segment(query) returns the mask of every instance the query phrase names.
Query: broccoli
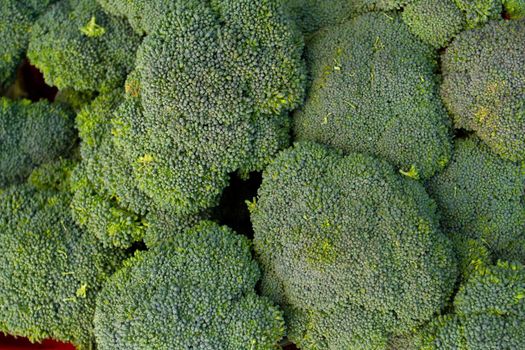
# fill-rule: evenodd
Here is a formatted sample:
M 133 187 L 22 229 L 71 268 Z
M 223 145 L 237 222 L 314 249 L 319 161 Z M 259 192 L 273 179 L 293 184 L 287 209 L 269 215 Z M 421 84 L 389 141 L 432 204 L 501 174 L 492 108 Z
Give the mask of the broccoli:
M 132 168 L 137 187 L 153 200 L 157 207 L 172 207 L 180 214 L 193 214 L 217 204 L 222 191 L 227 185 L 230 173 L 238 171 L 244 175 L 263 168 L 279 150 L 287 146 L 289 141 L 289 118 L 287 113 L 302 101 L 304 86 L 304 69 L 301 58 L 302 40 L 300 33 L 295 31 L 282 14 L 277 1 L 215 1 L 212 6 L 204 1 L 176 1 L 177 9 L 166 18 L 156 30 L 145 38 L 138 52 L 137 65 L 137 87 L 133 89 L 140 99 L 128 98 L 121 104 L 114 117 L 113 144 L 127 159 Z
M 525 0 L 503 0 L 503 7 L 504 5 L 506 15 L 511 19 L 520 19 L 525 18 Z
M 497 19 L 501 17 L 502 9 L 502 0 L 453 0 L 456 5 L 465 15 L 466 22 L 469 29 L 479 27 L 484 24 L 490 20 Z
M 168 241 L 148 251 L 140 251 L 132 258 L 126 261 L 123 268 L 110 278 L 98 296 L 94 321 L 96 338 L 100 350 L 131 349 L 274 349 L 284 333 L 284 323 L 281 312 L 266 299 L 255 295 L 254 288 L 260 274 L 259 269 L 250 252 L 250 243 L 245 237 L 235 234 L 231 229 L 209 222 L 201 222 L 183 234 L 175 235 Z
M 102 247 L 93 236 L 83 233 L 74 223 L 69 213 L 70 196 L 66 193 L 49 190 L 37 190 L 26 183 L 7 188 L 0 195 L 0 331 L 14 335 L 26 337 L 33 341 L 39 341 L 49 338 L 72 343 L 79 349 L 91 349 L 94 339 L 92 322 L 95 309 L 95 297 L 105 280 L 114 272 L 125 257 L 124 253 Z M 46 179 L 40 179 L 38 183 L 44 183 Z
M 404 333 L 428 320 L 443 307 L 453 288 L 456 277 L 456 263 L 450 240 L 439 231 L 434 203 L 419 182 L 397 174 L 389 163 L 358 153 L 345 155 L 315 143 L 298 143 L 292 148 L 284 151 L 265 169 L 257 201 L 249 205 L 254 231 L 254 246 L 263 270 L 262 291 L 287 309 L 289 338 L 304 349 L 384 349 L 390 336 Z
M 523 164 L 517 164 L 501 158 L 475 136 L 464 139 L 458 139 L 455 144 L 455 152 L 452 160 L 446 169 L 428 182 L 428 189 L 430 194 L 436 201 L 442 215 L 441 224 L 445 231 L 452 235 L 457 235 L 479 240 L 493 253 L 495 258 L 525 261 L 525 232 L 523 228 L 525 224 L 525 196 L 524 192 L 525 178 L 525 169 Z
M 85 90 L 94 91 L 111 90 L 121 84 L 133 66 L 135 58 L 135 52 L 140 40 L 125 21 L 105 14 L 95 0 L 65 0 L 52 5 L 50 9 L 36 21 L 31 33 L 28 51 L 28 57 L 32 64 L 42 71 L 46 82 L 61 89 L 70 88 L 81 91 Z
M 503 349 L 516 350 L 525 348 L 525 267 L 518 263 L 499 262 L 493 266 L 481 266 L 460 288 L 454 300 L 454 309 L 452 313 L 440 317 L 430 323 L 415 341 L 422 349 L 435 350 L 447 350 L 451 349 L 478 350 Z
M 523 67 L 525 63 L 525 20 L 493 21 L 481 28 L 463 32 L 455 39 L 442 56 L 443 82 L 441 89 L 442 98 L 453 117 L 456 128 L 472 130 L 500 156 L 513 161 L 525 160 L 525 141 L 523 137 L 525 108 L 525 88 L 523 82 L 525 78 L 525 71 Z
M 420 0 L 405 7 L 402 14 L 403 21 L 407 24 L 413 34 L 417 36 L 424 42 L 438 48 L 443 47 L 466 26 L 466 20 L 464 14 L 456 5 L 453 0 Z
M 33 103 L 28 100 L 13 101 L 6 98 L 0 98 L 0 188 L 13 183 L 21 182 L 27 178 L 34 167 L 55 159 L 71 149 L 75 140 L 73 117 L 71 111 L 59 104 L 54 104 L 44 101 Z
M 448 118 L 439 98 L 435 71 L 437 66 L 434 50 L 429 46 L 422 43 L 411 33 L 397 14 L 369 13 L 353 19 L 341 25 L 322 31 L 311 40 L 306 54 L 312 78 L 306 102 L 294 115 L 296 139 L 321 142 L 348 152 L 361 152 L 385 159 L 401 169 L 403 173 L 414 178 L 425 179 L 444 167 L 450 157 L 451 147 Z

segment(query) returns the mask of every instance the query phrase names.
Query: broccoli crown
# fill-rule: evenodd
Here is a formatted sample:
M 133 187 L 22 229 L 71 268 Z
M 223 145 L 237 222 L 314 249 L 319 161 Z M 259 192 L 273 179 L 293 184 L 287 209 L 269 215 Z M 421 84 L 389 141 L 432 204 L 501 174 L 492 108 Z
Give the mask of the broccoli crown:
M 214 349 L 274 349 L 284 332 L 284 324 L 281 312 L 266 299 L 255 295 L 254 288 L 259 276 L 259 270 L 250 253 L 250 243 L 245 237 L 237 235 L 229 228 L 209 222 L 202 222 L 197 225 L 148 251 L 141 251 L 132 258 L 108 281 L 98 297 L 94 321 L 97 343 L 100 349 Z
M 455 39 L 442 56 L 443 80 L 441 92 L 445 104 L 453 116 L 456 127 L 472 130 L 497 153 L 501 156 L 514 161 L 525 160 L 525 141 L 523 137 L 525 108 L 525 71 L 523 67 L 525 63 L 525 19 L 514 21 L 493 21 L 481 28 L 463 32 Z
M 6 98 L 0 98 L 0 187 L 22 181 L 30 175 L 32 168 L 55 159 L 71 148 L 74 142 L 74 126 L 72 113 L 63 106 L 43 101 L 32 103 L 28 100 L 12 101 Z
M 0 4 L 0 87 L 8 85 L 14 76 L 17 67 L 22 60 L 25 51 L 29 40 L 29 33 L 35 14 L 33 10 L 23 2 L 18 0 L 2 0 Z
M 373 342 L 379 349 L 390 334 L 401 333 L 426 321 L 441 308 L 452 289 L 456 276 L 455 261 L 449 239 L 438 230 L 435 206 L 420 183 L 397 174 L 389 163 L 362 154 L 352 153 L 346 156 L 315 143 L 298 143 L 295 147 L 280 153 L 264 172 L 256 203 L 250 205 L 254 233 L 254 245 L 264 272 L 262 290 L 276 301 L 300 310 L 297 322 L 289 324 L 291 340 L 304 344 L 304 349 L 346 349 L 365 340 Z M 330 336 L 342 330 L 341 334 L 334 338 Z
M 466 20 L 467 28 L 473 28 L 478 27 L 482 25 L 492 19 L 497 19 L 501 17 L 502 9 L 502 0 L 453 0 L 457 7 L 465 14 Z
M 525 269 L 523 265 L 504 262 L 498 262 L 497 265 L 479 268 L 461 287 L 454 300 L 454 313 L 440 317 L 425 328 L 419 340 L 422 348 L 430 350 L 445 350 L 454 349 L 475 350 L 508 349 L 516 350 L 525 348 Z
M 312 79 L 306 102 L 294 115 L 296 139 L 325 143 L 348 152 L 361 152 L 385 159 L 399 168 L 408 175 L 417 178 L 427 178 L 447 163 L 451 148 L 449 136 L 447 115 L 439 99 L 435 74 L 436 64 L 434 51 L 415 37 L 396 14 L 370 13 L 355 18 L 341 25 L 320 32 L 311 41 L 306 54 L 310 68 Z
M 504 5 L 506 15 L 511 19 L 520 19 L 525 18 L 525 0 L 503 0 L 503 7 Z
M 99 91 L 113 88 L 122 83 L 126 75 L 133 66 L 135 58 L 134 53 L 139 43 L 139 39 L 125 21 L 105 14 L 95 0 L 65 0 L 52 5 L 48 11 L 37 20 L 31 31 L 28 54 L 31 63 L 42 71 L 46 82 L 61 89 L 70 88 L 81 91 L 86 90 Z
M 424 42 L 438 48 L 445 46 L 450 40 L 466 26 L 466 20 L 464 14 L 456 5 L 453 0 L 420 0 L 405 7 L 402 14 L 403 21 L 407 24 L 413 34 L 417 36 Z
M 118 109 L 113 120 L 113 144 L 131 166 L 137 187 L 153 200 L 157 207 L 172 207 L 180 214 L 192 214 L 217 204 L 220 194 L 228 182 L 230 172 L 239 171 L 243 173 L 262 169 L 280 149 L 289 145 L 289 119 L 286 113 L 300 103 L 303 95 L 304 70 L 301 59 L 302 39 L 282 14 L 277 1 L 215 1 L 212 6 L 205 2 L 179 0 L 175 11 L 162 22 L 158 29 L 146 37 L 139 51 L 136 82 L 129 85 L 128 96 Z
M 460 139 L 456 141 L 453 159 L 445 170 L 431 179 L 428 183 L 429 192 L 436 201 L 442 215 L 441 223 L 443 228 L 452 235 L 457 235 L 479 240 L 484 243 L 496 258 L 525 260 L 525 232 L 523 228 L 525 224 L 525 204 L 524 200 L 525 170 L 524 166 L 503 159 L 494 153 L 474 135 L 466 139 Z
M 125 255 L 110 249 L 104 249 L 93 236 L 83 233 L 74 223 L 69 213 L 70 196 L 64 193 L 47 190 L 39 191 L 28 185 L 17 185 L 6 189 L 0 195 L 0 331 L 14 335 L 27 337 L 34 342 L 49 338 L 73 343 L 80 349 L 89 349 L 94 339 L 92 321 L 95 309 L 95 297 L 104 282 L 119 265 Z

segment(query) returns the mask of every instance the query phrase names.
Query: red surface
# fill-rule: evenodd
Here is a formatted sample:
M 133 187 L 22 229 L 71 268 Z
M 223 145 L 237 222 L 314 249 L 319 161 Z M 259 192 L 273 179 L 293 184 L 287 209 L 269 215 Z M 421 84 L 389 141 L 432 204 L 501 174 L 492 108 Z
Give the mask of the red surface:
M 32 350 L 76 350 L 73 346 L 68 344 L 60 343 L 49 340 L 43 342 L 38 344 L 33 344 L 24 338 L 16 338 L 9 336 L 5 336 L 0 333 L 0 350 L 25 350 L 23 349 Z

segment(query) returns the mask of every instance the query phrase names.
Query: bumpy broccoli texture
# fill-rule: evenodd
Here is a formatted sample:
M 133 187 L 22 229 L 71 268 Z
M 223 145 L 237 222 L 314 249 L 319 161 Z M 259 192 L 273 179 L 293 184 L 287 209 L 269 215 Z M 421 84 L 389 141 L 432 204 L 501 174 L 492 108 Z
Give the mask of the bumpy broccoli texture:
M 76 90 L 87 90 L 96 91 L 112 89 L 122 84 L 126 75 L 132 68 L 135 58 L 135 52 L 140 40 L 134 33 L 131 28 L 123 19 L 115 18 L 105 14 L 95 0 L 65 0 L 52 5 L 50 9 L 38 19 L 31 31 L 28 53 L 28 57 L 32 64 L 41 70 L 47 83 L 60 89 L 69 88 Z
M 456 141 L 453 159 L 445 170 L 430 180 L 427 186 L 431 195 L 436 201 L 442 215 L 441 226 L 452 235 L 457 235 L 479 240 L 498 258 L 525 261 L 525 195 L 524 191 L 525 181 L 525 169 L 523 164 L 514 163 L 501 158 L 474 135 L 466 139 L 460 139 Z
M 434 51 L 430 46 L 422 44 L 410 31 L 397 14 L 371 13 L 353 19 L 341 25 L 323 31 L 314 37 L 307 48 L 306 56 L 312 78 L 306 102 L 294 115 L 296 139 L 321 142 L 348 152 L 362 152 L 388 160 L 406 174 L 415 178 L 427 178 L 445 166 L 450 156 L 451 146 L 446 112 L 440 101 L 435 73 L 437 65 Z
M 0 98 L 0 188 L 13 183 L 21 182 L 27 178 L 33 169 L 37 166 L 55 159 L 71 149 L 75 139 L 74 130 L 74 118 L 71 111 L 59 104 L 54 104 L 44 101 L 33 103 L 28 100 L 13 101 L 6 98 Z
M 452 349 L 473 350 L 480 350 L 503 349 L 516 350 L 525 348 L 525 267 L 517 263 L 498 262 L 495 266 L 481 266 L 460 288 L 454 300 L 454 312 L 438 318 L 429 325 L 424 330 L 418 340 L 421 349 L 430 350 L 448 350 Z
M 514 161 L 525 160 L 525 139 L 523 135 L 525 128 L 525 71 L 523 67 L 525 63 L 525 20 L 493 21 L 481 28 L 463 32 L 458 36 L 446 50 L 442 57 L 443 80 L 441 95 L 454 120 L 456 127 L 472 130 L 500 156 Z
M 503 0 L 503 4 L 505 9 L 505 14 L 511 19 L 520 19 L 525 18 L 525 0 Z
M 72 343 L 79 349 L 91 349 L 94 340 L 93 327 L 93 317 L 95 310 L 95 298 L 103 283 L 117 268 L 125 256 L 121 252 L 103 248 L 94 236 L 82 232 L 74 223 L 69 213 L 70 196 L 66 193 L 49 190 L 37 190 L 30 185 L 25 184 L 11 187 L 3 191 L 0 196 L 0 331 L 38 341 L 49 338 Z M 48 181 L 43 178 L 36 182 L 42 184 Z
M 453 0 L 419 0 L 405 7 L 402 14 L 403 19 L 413 33 L 426 43 L 438 48 L 445 46 L 450 40 L 466 26 L 466 20 L 464 14 L 456 5 Z
M 293 148 L 283 151 L 265 170 L 257 201 L 250 205 L 254 232 L 254 246 L 264 272 L 262 291 L 288 310 L 288 337 L 303 349 L 384 349 L 390 336 L 404 333 L 428 320 L 443 307 L 452 290 L 456 275 L 456 264 L 450 241 L 438 229 L 435 205 L 419 182 L 402 176 L 388 163 L 362 154 L 352 153 L 346 156 L 315 143 L 299 143 Z
M 94 322 L 98 348 L 102 350 L 129 349 L 157 349 L 161 350 L 182 349 L 269 349 L 274 349 L 284 332 L 284 324 L 282 313 L 266 299 L 258 296 L 253 289 L 260 275 L 258 266 L 252 258 L 250 250 L 251 243 L 244 237 L 236 234 L 230 229 L 210 222 L 201 222 L 196 226 L 147 252 L 140 252 L 125 262 L 125 266 L 112 277 L 98 296 Z

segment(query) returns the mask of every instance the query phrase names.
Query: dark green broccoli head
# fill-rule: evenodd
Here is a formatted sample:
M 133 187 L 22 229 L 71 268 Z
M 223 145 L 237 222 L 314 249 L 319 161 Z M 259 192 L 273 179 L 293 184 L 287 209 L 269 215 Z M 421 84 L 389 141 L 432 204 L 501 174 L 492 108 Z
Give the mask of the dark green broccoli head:
M 503 5 L 505 9 L 505 14 L 511 19 L 520 19 L 525 18 L 525 0 L 503 0 Z
M 274 349 L 284 332 L 284 324 L 281 312 L 267 300 L 256 295 L 253 289 L 259 277 L 259 269 L 251 255 L 249 241 L 225 226 L 221 227 L 211 222 L 203 222 L 182 234 L 174 235 L 172 239 L 146 252 L 141 252 L 125 262 L 125 266 L 110 279 L 98 297 L 94 322 L 97 342 L 100 350 L 137 349 L 157 349 L 161 350 L 176 349 Z
M 427 178 L 446 165 L 450 155 L 450 145 L 447 116 L 438 96 L 435 72 L 436 66 L 434 50 L 417 39 L 396 14 L 371 13 L 353 19 L 341 25 L 322 31 L 311 40 L 306 55 L 310 66 L 312 81 L 305 105 L 295 113 L 295 132 L 297 139 L 321 142 L 349 152 L 362 152 L 388 160 L 408 175 L 417 178 Z
M 525 19 L 514 21 L 493 21 L 481 28 L 463 32 L 455 39 L 442 56 L 443 78 L 441 94 L 446 105 L 454 118 L 455 127 L 472 130 L 497 153 L 501 156 L 514 161 L 525 160 L 525 140 L 522 135 L 525 128 L 525 83 L 525 71 L 523 67 L 525 63 Z
M 176 1 L 177 9 L 159 28 L 145 38 L 138 55 L 138 72 L 137 85 L 129 90 L 140 98 L 127 98 L 117 111 L 113 123 L 113 141 L 118 151 L 124 154 L 132 168 L 137 187 L 153 200 L 157 207 L 172 207 L 181 214 L 192 214 L 216 204 L 232 172 L 239 170 L 243 173 L 262 169 L 278 151 L 289 143 L 289 119 L 286 112 L 300 104 L 303 93 L 303 67 L 301 59 L 301 37 L 283 16 L 276 1 L 215 1 L 212 6 L 204 1 Z
M 6 98 L 0 98 L 0 188 L 12 183 L 23 181 L 31 172 L 34 167 L 55 159 L 71 148 L 75 141 L 74 126 L 72 112 L 60 104 L 52 104 L 46 101 L 32 103 L 28 100 L 12 101 Z
M 1 0 L 0 5 L 0 88 L 9 84 L 14 77 L 17 66 L 21 63 L 28 44 L 31 25 L 35 18 L 35 12 L 22 1 L 16 0 Z
M 407 24 L 413 34 L 417 36 L 424 42 L 438 48 L 445 46 L 450 40 L 466 26 L 466 20 L 464 14 L 456 5 L 453 0 L 420 0 L 405 7 L 402 14 L 403 21 Z
M 525 348 L 525 270 L 524 265 L 499 262 L 496 266 L 480 267 L 460 289 L 454 300 L 454 313 L 440 317 L 425 328 L 418 340 L 421 349 L 436 350 L 448 350 L 452 349 L 477 350 L 508 349 L 516 350 Z
M 74 223 L 69 213 L 70 196 L 64 193 L 49 191 L 38 191 L 28 185 L 21 185 L 4 190 L 0 196 L 0 331 L 14 335 L 26 337 L 33 341 L 39 341 L 50 338 L 75 344 L 78 349 L 90 349 L 94 339 L 92 322 L 95 308 L 95 297 L 104 282 L 116 269 L 124 257 L 122 253 L 109 249 L 104 249 L 93 236 L 83 233 Z
M 502 0 L 453 0 L 456 5 L 465 15 L 467 24 L 467 28 L 473 28 L 481 26 L 487 22 L 492 19 L 497 19 L 501 17 L 502 9 Z
M 456 276 L 456 266 L 450 242 L 438 229 L 435 206 L 420 183 L 397 174 L 392 166 L 385 162 L 357 153 L 344 156 L 321 145 L 310 143 L 299 143 L 293 148 L 282 152 L 265 170 L 257 202 L 250 205 L 251 217 L 255 233 L 254 244 L 264 271 L 263 292 L 282 304 L 300 310 L 290 328 L 292 340 L 304 345 L 304 349 L 349 349 L 350 345 L 366 341 L 382 349 L 390 334 L 400 334 L 426 321 L 443 306 L 452 289 Z
M 127 23 L 122 19 L 115 18 L 105 14 L 95 0 L 64 0 L 50 7 L 48 11 L 38 19 L 32 29 L 28 52 L 28 56 L 32 64 L 41 70 L 47 83 L 60 89 L 69 88 L 77 90 L 90 90 L 94 91 L 109 90 L 120 85 L 133 66 L 135 58 L 135 53 L 139 40 Z
M 456 140 L 454 158 L 445 170 L 430 180 L 428 184 L 429 192 L 436 201 L 442 215 L 441 223 L 443 228 L 452 235 L 456 235 L 479 240 L 493 253 L 496 258 L 525 260 L 525 232 L 523 228 L 525 224 L 525 204 L 524 200 L 525 170 L 523 165 L 504 160 L 490 150 L 488 146 L 475 137 Z

